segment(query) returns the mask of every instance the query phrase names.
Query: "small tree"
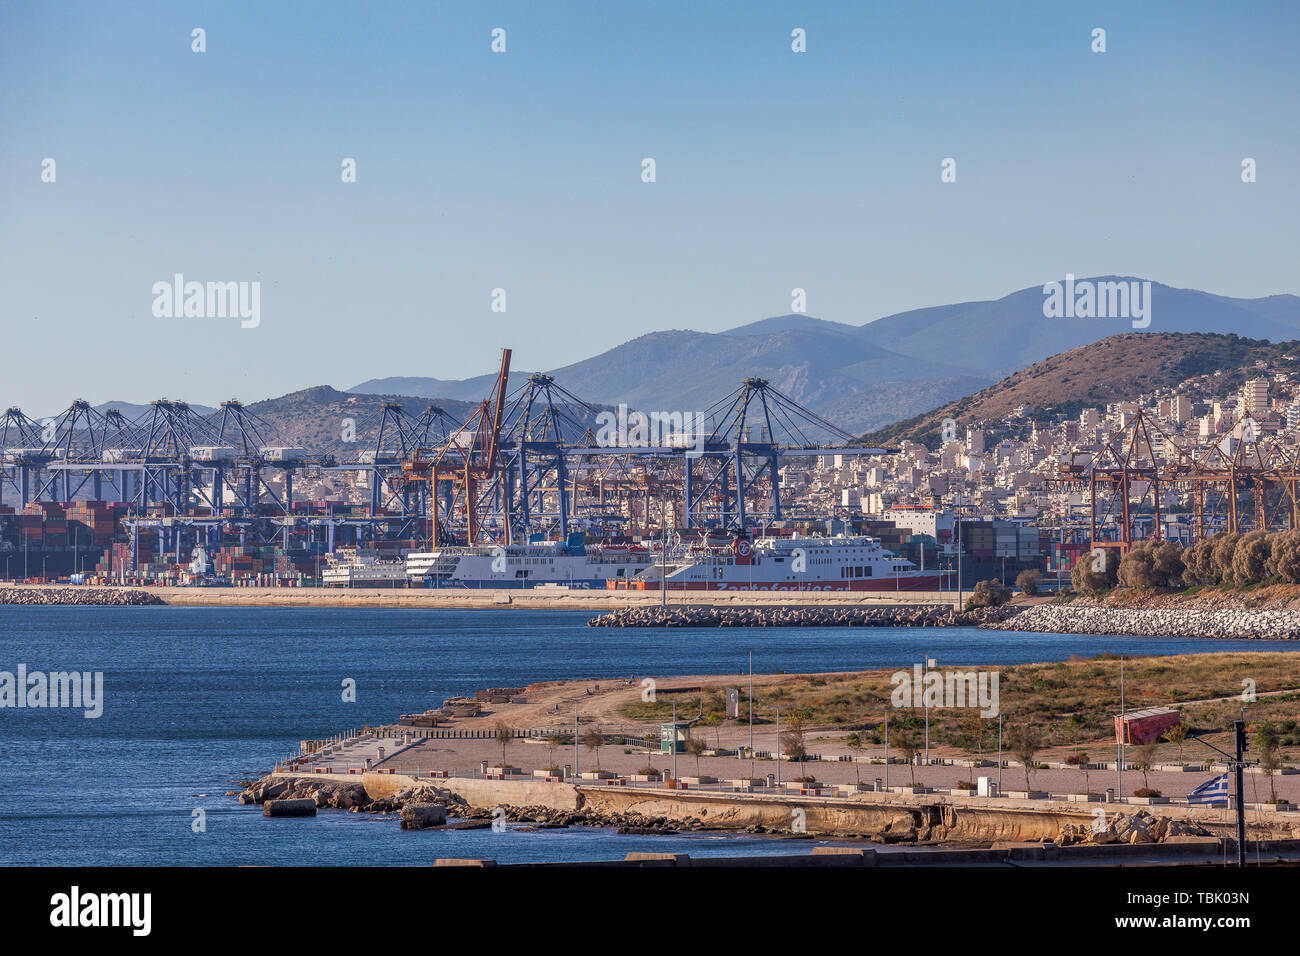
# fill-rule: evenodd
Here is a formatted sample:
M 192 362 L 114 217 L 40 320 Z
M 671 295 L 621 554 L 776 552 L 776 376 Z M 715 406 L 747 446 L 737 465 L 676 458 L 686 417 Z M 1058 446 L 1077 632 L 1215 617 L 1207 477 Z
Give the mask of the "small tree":
M 970 781 L 974 783 L 976 763 L 982 762 L 982 743 L 985 730 L 985 719 L 978 710 L 972 708 L 962 721 L 963 729 L 968 740 L 967 753 L 972 755 Z
M 696 776 L 700 777 L 700 758 L 708 747 L 704 739 L 693 736 L 688 736 L 684 744 L 686 751 L 695 758 L 696 768 L 697 772 Z
M 807 757 L 806 740 L 806 732 L 808 721 L 808 716 L 806 712 L 801 710 L 795 710 L 789 715 L 786 726 L 781 735 L 781 747 L 790 759 L 799 761 L 800 767 L 800 777 L 805 776 L 803 764 Z
M 921 748 L 921 744 L 915 730 L 907 727 L 900 727 L 891 732 L 891 744 L 909 765 L 912 786 L 916 786 L 915 775 L 915 760 Z
M 648 762 L 647 766 L 653 768 L 653 756 L 656 748 L 659 744 L 661 739 L 659 735 L 651 731 L 646 733 L 643 737 L 643 741 L 647 749 L 647 758 Z
M 1275 727 L 1270 722 L 1263 722 L 1257 729 L 1255 736 L 1255 742 L 1259 757 L 1260 770 L 1268 776 L 1270 785 L 1270 797 L 1272 802 L 1276 803 L 1275 776 L 1281 765 L 1279 749 L 1279 735 Z
M 594 751 L 596 759 L 598 772 L 601 768 L 600 763 L 600 750 L 604 743 L 604 737 L 603 733 L 599 727 L 595 726 L 582 735 L 582 744 L 590 751 Z
M 1154 764 L 1158 746 L 1158 742 L 1151 742 L 1137 747 L 1135 751 L 1134 762 L 1138 769 L 1142 773 L 1144 782 L 1144 789 L 1150 790 L 1148 776 Z
M 545 740 L 548 751 L 548 770 L 554 770 L 556 767 L 555 755 L 558 749 L 565 741 L 562 735 L 552 733 L 546 736 Z
M 502 752 L 502 765 L 506 765 L 506 757 L 507 749 L 513 738 L 514 734 L 512 729 L 503 722 L 497 722 L 494 728 L 494 732 L 495 740 L 500 744 Z
M 1117 586 L 1119 561 L 1112 548 L 1099 548 L 1094 551 L 1081 554 L 1075 559 L 1071 572 L 1071 587 L 1077 592 L 1094 592 L 1106 590 Z
M 861 756 L 867 748 L 869 742 L 865 734 L 853 732 L 846 736 L 845 743 L 852 755 Z M 860 775 L 861 769 L 859 761 L 855 760 L 855 765 L 856 783 L 861 784 Z
M 971 598 L 967 601 L 966 608 L 968 610 L 985 607 L 996 607 L 1006 604 L 1011 598 L 1012 594 L 1011 590 L 1005 587 L 997 579 L 988 579 L 977 583 L 973 589 Z
M 702 726 L 714 728 L 715 734 L 715 749 L 721 749 L 720 738 L 720 729 L 724 719 L 722 715 L 715 712 L 711 712 L 704 717 L 700 722 Z
M 1015 581 L 1015 585 L 1024 595 L 1032 597 L 1038 594 L 1041 582 L 1042 576 L 1037 570 L 1031 569 L 1027 569 L 1020 572 Z
M 1007 749 L 1021 761 L 1024 769 L 1026 781 L 1026 789 L 1031 791 L 1031 772 L 1037 752 L 1043 747 L 1043 737 L 1042 732 L 1027 724 L 1012 725 L 1007 735 Z
M 1084 790 L 1085 794 L 1089 792 L 1089 780 L 1088 775 L 1090 758 L 1087 751 L 1079 750 L 1076 754 L 1079 766 L 1083 773 L 1085 781 L 1085 786 Z
M 1183 756 L 1183 747 L 1189 731 L 1187 725 L 1181 722 L 1167 729 L 1162 736 L 1164 740 L 1175 745 L 1177 749 L 1178 759 L 1181 764 Z

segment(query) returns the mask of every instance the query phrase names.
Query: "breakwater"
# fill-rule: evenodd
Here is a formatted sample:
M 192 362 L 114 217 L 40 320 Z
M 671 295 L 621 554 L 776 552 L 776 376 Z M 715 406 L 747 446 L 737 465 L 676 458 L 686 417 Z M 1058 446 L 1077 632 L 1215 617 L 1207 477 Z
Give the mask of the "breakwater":
M 587 626 L 600 627 L 829 627 L 846 626 L 869 627 L 942 627 L 969 626 L 1001 627 L 1024 609 L 1018 607 L 982 608 L 958 613 L 949 605 L 911 605 L 832 607 L 782 606 L 726 607 L 692 605 L 672 607 L 634 607 L 621 609 L 590 619 Z
M 1147 637 L 1282 640 L 1300 640 L 1300 614 L 1291 611 L 1238 609 L 1110 608 L 1073 603 L 983 608 L 960 612 L 943 605 L 784 607 L 780 606 L 720 607 L 715 606 L 637 607 L 619 609 L 590 619 L 587 626 L 656 628 L 691 627 L 903 627 L 916 628 L 975 627 L 1026 632 Z
M 432 784 L 404 775 L 363 774 L 346 780 L 322 780 L 320 776 L 274 773 L 250 784 L 239 796 L 241 803 L 263 804 L 278 800 L 311 800 L 320 808 L 384 814 L 400 813 L 409 806 L 442 808 L 454 822 L 430 822 L 419 829 L 486 829 L 498 815 L 532 830 L 576 826 L 610 828 L 624 833 L 665 835 L 693 831 L 728 831 L 755 834 L 864 839 L 883 844 L 986 844 L 1001 841 L 1050 841 L 1062 847 L 1126 844 L 1158 844 L 1232 836 L 1234 824 L 1216 809 L 1197 807 L 1162 807 L 1159 814 L 1148 809 L 1050 800 L 956 796 L 932 798 L 865 792 L 852 797 L 801 797 L 785 794 L 726 793 L 449 777 Z M 1300 823 L 1294 813 L 1248 811 L 1248 835 L 1253 839 L 1300 839 Z M 1104 806 L 1105 822 L 1098 827 L 1098 810 Z
M 0 605 L 71 605 L 94 606 L 144 606 L 165 604 L 160 598 L 143 590 L 132 588 L 75 586 L 61 587 L 42 586 L 38 587 L 0 587 Z
M 1004 630 L 1075 634 L 1189 638 L 1246 638 L 1266 640 L 1294 640 L 1300 638 L 1300 614 L 1287 611 L 1232 609 L 1201 610 L 1164 608 L 1134 609 L 1045 604 L 1029 608 L 995 625 Z

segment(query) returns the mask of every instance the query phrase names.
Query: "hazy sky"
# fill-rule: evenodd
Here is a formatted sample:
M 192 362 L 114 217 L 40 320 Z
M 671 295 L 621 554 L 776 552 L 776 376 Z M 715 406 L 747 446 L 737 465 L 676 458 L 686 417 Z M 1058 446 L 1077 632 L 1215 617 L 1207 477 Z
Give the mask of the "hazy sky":
M 1127 274 L 1238 297 L 1298 291 L 1300 4 L 1068 3 L 599 3 L 5 3 L 0 6 L 0 351 L 0 402 L 47 414 L 72 400 L 257 399 L 320 383 L 346 388 L 372 376 L 415 375 L 455 378 L 494 370 L 500 346 L 513 346 L 517 369 L 565 365 L 648 331 L 676 328 L 716 331 L 791 310 L 791 288 L 806 288 L 808 313 L 855 325 L 904 309 L 989 297 L 1073 274 Z M 189 280 L 261 282 L 261 325 L 243 330 L 235 318 L 155 318 L 151 286 L 180 272 Z M 1242 157 L 1258 161 L 1258 183 L 1241 183 Z M 940 183 L 943 158 L 956 158 L 957 182 Z M 357 160 L 357 182 L 341 182 L 343 158 Z M 791 52 L 792 29 L 806 30 L 807 53 Z M 1091 52 L 1093 27 L 1106 29 L 1106 53 Z M 494 288 L 506 289 L 507 312 L 490 311 Z M 206 53 L 191 52 L 193 28 L 206 30 Z M 506 53 L 490 51 L 495 27 L 506 29 Z M 642 158 L 655 159 L 657 182 L 642 182 Z M 56 160 L 56 182 L 41 182 L 43 159 Z

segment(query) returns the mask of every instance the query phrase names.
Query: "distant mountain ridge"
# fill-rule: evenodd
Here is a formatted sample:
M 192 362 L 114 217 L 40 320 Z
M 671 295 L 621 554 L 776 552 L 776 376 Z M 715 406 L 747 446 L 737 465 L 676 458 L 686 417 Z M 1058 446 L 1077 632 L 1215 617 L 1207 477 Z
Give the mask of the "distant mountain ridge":
M 1051 319 L 1044 317 L 1042 285 L 1019 290 L 1000 299 L 966 302 L 910 310 L 856 326 L 797 314 L 770 317 L 718 333 L 677 330 L 650 332 L 595 356 L 549 371 L 564 387 L 592 404 L 626 404 L 646 410 L 702 410 L 734 391 L 747 377 L 762 377 L 800 403 L 847 430 L 864 433 L 912 417 L 973 393 L 1044 359 L 1121 333 L 1233 333 L 1249 339 L 1277 341 L 1300 338 L 1300 297 L 1288 294 L 1252 299 L 1239 299 L 1151 282 L 1151 326 L 1135 332 L 1129 319 Z M 456 381 L 414 377 L 371 379 L 348 390 L 355 393 L 398 392 L 409 395 L 479 400 L 491 389 L 492 374 Z M 1145 281 L 1131 276 L 1081 277 L 1077 282 Z M 512 390 L 528 374 L 512 373 Z

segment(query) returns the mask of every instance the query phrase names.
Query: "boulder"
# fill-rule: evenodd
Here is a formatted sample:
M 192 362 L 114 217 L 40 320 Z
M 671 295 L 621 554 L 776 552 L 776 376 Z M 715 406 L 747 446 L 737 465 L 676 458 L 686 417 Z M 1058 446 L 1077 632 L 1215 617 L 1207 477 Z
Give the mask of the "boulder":
M 315 816 L 317 812 L 315 801 L 308 799 L 280 799 L 264 801 L 263 808 L 264 817 L 290 817 Z
M 438 804 L 428 803 L 407 803 L 402 806 L 400 817 L 400 828 L 414 830 L 446 825 L 447 820 L 446 808 Z

